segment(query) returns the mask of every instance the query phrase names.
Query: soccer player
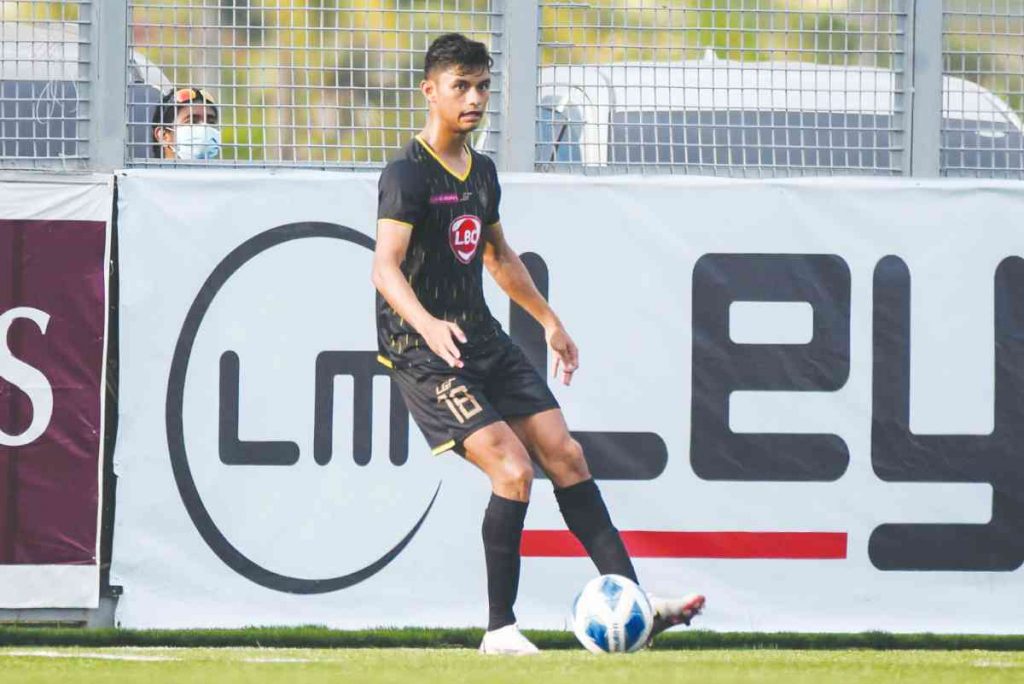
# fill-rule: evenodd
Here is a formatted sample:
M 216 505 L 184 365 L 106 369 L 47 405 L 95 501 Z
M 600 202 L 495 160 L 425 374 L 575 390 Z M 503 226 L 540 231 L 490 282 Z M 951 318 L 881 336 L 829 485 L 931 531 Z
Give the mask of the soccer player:
M 378 361 L 389 367 L 410 411 L 435 455 L 453 449 L 488 476 L 493 490 L 482 523 L 489 605 L 489 623 L 479 651 L 483 653 L 530 654 L 538 651 L 518 630 L 513 609 L 520 575 L 520 542 L 533 479 L 532 458 L 553 482 L 557 502 L 568 527 L 581 542 L 601 574 L 616 573 L 637 581 L 635 570 L 589 470 L 580 446 L 570 435 L 558 404 L 543 378 L 490 313 L 484 299 L 481 276 L 484 266 L 507 295 L 541 324 L 555 357 L 554 374 L 567 386 L 578 368 L 578 349 L 557 316 L 537 290 L 522 262 L 506 241 L 499 215 L 500 190 L 494 162 L 467 145 L 467 137 L 480 125 L 489 97 L 491 59 L 485 45 L 454 33 L 436 38 L 426 53 L 421 90 L 430 107 L 426 126 L 384 170 L 379 181 L 377 237 L 372 278 L 377 291 Z M 656 633 L 676 624 L 685 624 L 704 607 L 704 596 L 693 594 L 674 601 L 652 597 Z

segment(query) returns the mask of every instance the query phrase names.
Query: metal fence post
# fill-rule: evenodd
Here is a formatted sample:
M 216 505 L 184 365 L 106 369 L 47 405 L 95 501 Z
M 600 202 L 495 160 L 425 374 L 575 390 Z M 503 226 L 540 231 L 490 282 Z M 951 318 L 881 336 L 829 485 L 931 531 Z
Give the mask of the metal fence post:
M 537 88 L 538 48 L 539 41 L 538 28 L 539 0 L 505 0 L 504 7 L 504 24 L 502 34 L 502 123 L 498 153 L 500 168 L 504 171 L 533 171 L 535 150 L 535 127 Z
M 127 65 L 127 0 L 101 0 L 91 4 L 92 12 L 90 43 L 92 71 L 89 75 L 90 86 L 89 149 L 89 168 L 94 171 L 107 172 L 124 166 L 126 129 Z
M 907 122 L 910 143 L 909 158 L 904 163 L 905 174 L 917 177 L 936 177 L 940 176 L 943 64 L 943 2 L 934 0 L 910 0 L 908 22 L 908 53 L 910 117 Z

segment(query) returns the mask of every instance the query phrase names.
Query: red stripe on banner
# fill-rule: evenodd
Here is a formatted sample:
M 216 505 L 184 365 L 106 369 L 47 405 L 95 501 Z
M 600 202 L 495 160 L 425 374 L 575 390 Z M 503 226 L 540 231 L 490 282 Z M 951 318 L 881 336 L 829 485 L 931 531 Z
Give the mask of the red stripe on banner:
M 845 559 L 847 555 L 847 533 L 820 532 L 683 532 L 649 531 L 621 531 L 621 536 L 630 555 L 635 558 L 716 558 L 739 559 Z M 586 551 L 573 534 L 565 530 L 528 530 L 523 532 L 521 554 L 525 557 L 586 557 Z

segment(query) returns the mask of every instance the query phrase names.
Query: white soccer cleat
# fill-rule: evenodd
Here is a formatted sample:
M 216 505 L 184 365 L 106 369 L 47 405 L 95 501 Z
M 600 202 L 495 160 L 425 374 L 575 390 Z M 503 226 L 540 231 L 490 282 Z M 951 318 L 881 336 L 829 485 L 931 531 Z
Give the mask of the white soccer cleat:
M 654 622 L 651 634 L 651 638 L 664 631 L 674 626 L 681 624 L 689 626 L 691 620 L 702 612 L 706 602 L 705 597 L 700 594 L 689 594 L 679 598 L 664 598 L 648 595 L 654 614 Z
M 486 632 L 479 648 L 480 654 L 493 655 L 513 655 L 518 656 L 539 654 L 539 649 L 526 638 L 519 630 L 515 623 L 495 630 Z

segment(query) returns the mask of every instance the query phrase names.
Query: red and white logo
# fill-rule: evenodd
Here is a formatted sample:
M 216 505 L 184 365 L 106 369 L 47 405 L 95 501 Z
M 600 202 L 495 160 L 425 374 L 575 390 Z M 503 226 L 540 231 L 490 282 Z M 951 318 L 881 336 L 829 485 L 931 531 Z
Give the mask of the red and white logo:
M 454 219 L 450 225 L 449 232 L 449 242 L 454 255 L 464 264 L 470 264 L 477 251 L 481 236 L 481 222 L 479 218 L 473 215 L 463 215 Z

